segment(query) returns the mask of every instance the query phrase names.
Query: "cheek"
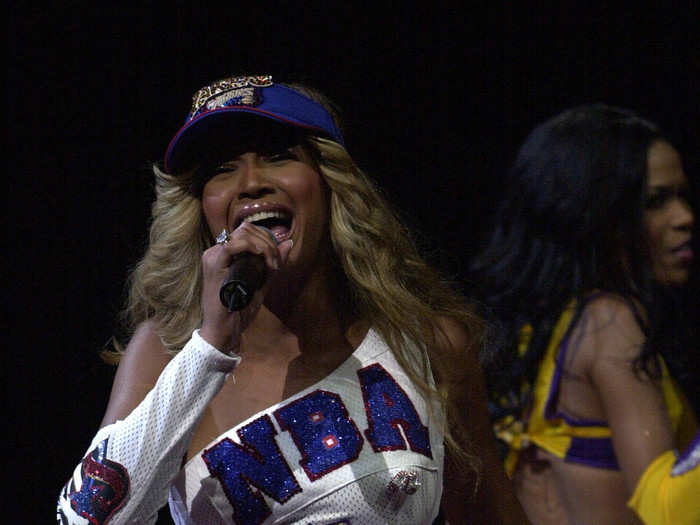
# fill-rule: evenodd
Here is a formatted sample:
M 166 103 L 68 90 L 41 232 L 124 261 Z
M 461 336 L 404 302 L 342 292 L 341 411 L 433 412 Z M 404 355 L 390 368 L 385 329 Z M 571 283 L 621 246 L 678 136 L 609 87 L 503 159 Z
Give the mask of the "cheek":
M 297 178 L 289 188 L 290 193 L 294 194 L 296 200 L 308 214 L 314 218 L 314 222 L 326 224 L 329 211 L 329 207 L 328 190 L 326 185 L 318 174 L 310 170 L 302 177 Z
M 654 272 L 658 279 L 663 272 L 665 267 L 665 259 L 666 247 L 664 243 L 664 235 L 665 231 L 663 219 L 661 216 L 648 217 L 645 222 L 648 247 L 650 261 Z
M 329 197 L 324 184 L 320 184 L 314 188 L 309 193 L 309 200 L 316 224 L 321 232 L 326 232 L 330 218 L 330 210 Z
M 662 230 L 654 225 L 650 225 L 647 229 L 647 235 L 650 245 L 655 248 L 660 246 L 662 242 L 663 237 Z
M 664 217 L 657 214 L 647 215 L 645 219 L 645 226 L 647 238 L 651 248 L 655 250 L 662 247 L 665 228 L 664 227 Z
M 212 235 L 216 236 L 223 228 L 227 226 L 227 214 L 229 201 L 225 195 L 204 192 L 202 198 L 202 210 Z

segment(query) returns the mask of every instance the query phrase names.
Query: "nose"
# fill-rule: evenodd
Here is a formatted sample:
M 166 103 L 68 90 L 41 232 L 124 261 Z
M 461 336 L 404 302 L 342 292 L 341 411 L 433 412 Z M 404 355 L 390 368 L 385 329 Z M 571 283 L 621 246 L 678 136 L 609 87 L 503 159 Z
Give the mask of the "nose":
M 261 159 L 256 153 L 247 153 L 240 156 L 238 196 L 239 200 L 248 199 L 256 199 L 273 192 L 273 189 L 265 175 L 265 171 L 262 166 Z
M 677 229 L 691 229 L 694 224 L 694 216 L 692 208 L 687 200 L 683 198 L 677 198 L 673 204 L 672 215 L 673 227 Z

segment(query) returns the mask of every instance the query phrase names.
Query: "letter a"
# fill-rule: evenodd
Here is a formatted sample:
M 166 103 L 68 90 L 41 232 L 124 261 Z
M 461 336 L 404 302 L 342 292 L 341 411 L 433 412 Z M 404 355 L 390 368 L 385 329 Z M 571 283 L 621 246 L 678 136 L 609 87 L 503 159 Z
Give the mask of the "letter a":
M 406 444 L 399 430 L 401 426 L 408 441 L 411 450 L 424 455 L 432 459 L 428 427 L 423 425 L 417 412 L 412 402 L 404 391 L 390 374 L 380 364 L 376 363 L 357 371 L 359 377 L 365 403 L 368 420 L 368 428 L 364 433 L 376 452 L 392 450 L 406 450 Z

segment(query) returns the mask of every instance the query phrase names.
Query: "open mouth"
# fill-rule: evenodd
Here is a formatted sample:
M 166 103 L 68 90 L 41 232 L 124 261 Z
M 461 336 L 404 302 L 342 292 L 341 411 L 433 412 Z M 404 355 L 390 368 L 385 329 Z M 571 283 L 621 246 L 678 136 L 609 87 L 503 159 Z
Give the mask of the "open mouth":
M 671 252 L 677 257 L 684 260 L 691 260 L 693 257 L 693 251 L 690 240 L 689 241 L 671 250 Z
M 241 218 L 236 226 L 243 222 L 251 223 L 257 226 L 263 227 L 271 231 L 279 242 L 286 239 L 289 235 L 291 231 L 292 222 L 292 218 L 291 214 L 283 210 L 266 210 L 253 213 Z

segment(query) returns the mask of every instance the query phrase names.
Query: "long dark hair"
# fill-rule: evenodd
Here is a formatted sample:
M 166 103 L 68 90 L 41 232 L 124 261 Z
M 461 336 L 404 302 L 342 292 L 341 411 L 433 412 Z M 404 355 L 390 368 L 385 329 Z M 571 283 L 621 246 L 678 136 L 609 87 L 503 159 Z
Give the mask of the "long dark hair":
M 657 126 L 628 110 L 601 104 L 594 104 L 569 109 L 536 127 L 523 143 L 505 181 L 506 192 L 495 216 L 495 225 L 486 247 L 471 261 L 469 281 L 474 284 L 473 293 L 484 306 L 486 316 L 492 320 L 492 333 L 482 359 L 490 392 L 495 399 L 519 391 L 524 381 L 532 383 L 555 323 L 566 304 L 573 298 L 582 298 L 593 290 L 602 290 L 625 298 L 638 314 L 638 305 L 645 315 L 636 316 L 647 339 L 636 365 L 649 373 L 653 369 L 650 365 L 659 350 L 659 325 L 668 323 L 658 315 L 657 289 L 654 284 L 643 221 L 647 174 L 647 153 L 654 140 L 666 140 Z M 532 325 L 532 336 L 525 356 L 517 356 L 518 331 L 526 324 Z

